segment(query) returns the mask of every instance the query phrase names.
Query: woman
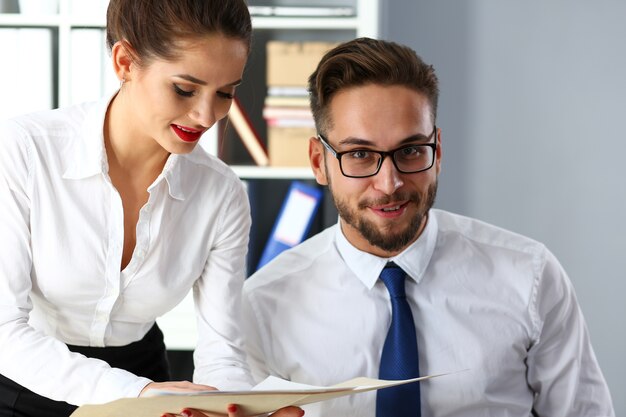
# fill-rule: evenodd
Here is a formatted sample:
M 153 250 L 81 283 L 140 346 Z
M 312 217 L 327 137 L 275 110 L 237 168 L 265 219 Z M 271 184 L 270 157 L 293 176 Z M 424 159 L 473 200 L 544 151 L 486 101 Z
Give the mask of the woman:
M 196 144 L 203 133 L 227 114 L 244 69 L 250 46 L 251 24 L 244 0 L 111 0 L 107 14 L 107 40 L 116 74 L 121 82 L 120 90 L 108 100 L 19 117 L 0 126 L 0 340 L 0 416 L 67 416 L 80 404 L 107 402 L 118 398 L 144 395 L 154 389 L 185 390 L 248 388 L 251 382 L 239 336 L 238 313 L 250 219 L 247 198 L 240 181 L 226 165 L 202 151 Z M 193 286 L 200 344 L 195 352 L 195 380 L 206 385 L 170 381 L 162 335 L 154 320 L 176 305 Z M 280 410 L 276 415 L 300 416 L 300 408 Z M 225 411 L 236 416 L 235 406 Z

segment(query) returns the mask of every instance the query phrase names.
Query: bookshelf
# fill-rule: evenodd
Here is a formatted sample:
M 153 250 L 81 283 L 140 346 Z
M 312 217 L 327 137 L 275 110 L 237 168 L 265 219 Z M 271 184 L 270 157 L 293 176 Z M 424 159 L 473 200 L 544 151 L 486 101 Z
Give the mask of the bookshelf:
M 47 4 L 52 1 L 56 13 L 0 13 L 0 35 L 4 29 L 42 29 L 49 32 L 49 42 L 42 46 L 44 55 L 49 51 L 50 59 L 45 68 L 39 68 L 39 75 L 49 80 L 49 108 L 62 107 L 81 101 L 97 99 L 114 91 L 119 86 L 111 67 L 104 43 L 104 31 L 107 0 L 29 0 Z M 254 37 L 253 48 L 244 78 L 244 83 L 238 90 L 238 96 L 254 124 L 264 137 L 265 122 L 262 113 L 266 90 L 266 44 L 271 40 L 294 41 L 315 41 L 338 42 L 360 36 L 377 37 L 379 28 L 379 0 L 248 0 L 249 6 L 346 7 L 354 11 L 353 15 L 336 17 L 322 16 L 253 16 Z M 227 160 L 239 177 L 249 184 L 258 184 L 265 198 L 262 202 L 264 213 L 257 213 L 257 223 L 258 235 L 252 245 L 263 245 L 264 234 L 268 234 L 273 224 L 275 213 L 292 180 L 300 180 L 315 184 L 310 167 L 257 167 L 248 159 Z M 191 297 L 190 296 L 174 310 L 158 321 L 165 334 L 168 350 L 193 350 L 196 342 L 195 323 Z M 337 220 L 332 204 L 324 203 L 312 232 L 316 232 Z M 202 138 L 201 143 L 210 153 L 218 154 L 217 125 Z M 14 82 L 22 68 L 14 66 L 11 73 L 1 73 Z M 20 0 L 0 0 L 0 6 L 13 2 L 17 4 Z M 79 65 L 87 61 L 92 65 L 91 69 Z M 3 52 L 4 46 L 0 42 L 0 54 L 6 56 Z M 21 111 L 41 110 L 39 107 Z M 239 140 L 230 138 L 232 145 Z M 247 153 L 242 147 L 238 152 Z M 11 115 L 0 114 L 4 118 Z
M 51 108 L 62 107 L 73 104 L 79 97 L 72 93 L 81 90 L 76 83 L 77 79 L 81 85 L 90 85 L 98 88 L 88 88 L 85 92 L 94 92 L 93 97 L 84 94 L 80 99 L 96 99 L 104 94 L 114 91 L 117 85 L 117 81 L 110 66 L 106 66 L 106 49 L 104 45 L 104 31 L 107 0 L 92 0 L 88 2 L 77 0 L 1 0 L 5 5 L 5 11 L 9 4 L 14 11 L 15 6 L 24 9 L 28 4 L 28 10 L 23 10 L 23 13 L 0 13 L 0 31 L 10 29 L 26 30 L 31 29 L 48 30 L 51 37 L 48 44 L 38 46 L 43 54 L 50 53 L 52 65 L 48 68 L 40 68 L 42 75 L 46 73 L 50 83 Z M 98 44 L 92 44 L 87 57 L 93 61 L 94 52 L 99 53 L 97 70 L 79 78 L 76 73 L 76 69 L 71 66 L 80 57 L 77 48 L 77 33 L 88 30 L 99 36 L 90 37 Z M 34 108 L 31 110 L 41 110 L 41 108 Z M 20 68 L 14 70 L 20 72 Z M 1 51 L 4 46 L 0 46 Z

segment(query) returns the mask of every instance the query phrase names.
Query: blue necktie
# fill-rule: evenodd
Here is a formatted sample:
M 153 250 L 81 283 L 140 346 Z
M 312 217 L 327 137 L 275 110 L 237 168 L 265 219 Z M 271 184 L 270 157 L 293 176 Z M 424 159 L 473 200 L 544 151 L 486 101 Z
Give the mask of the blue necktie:
M 415 327 L 411 310 L 406 298 L 405 289 L 405 273 L 402 269 L 391 263 L 386 266 L 381 273 L 380 278 L 385 284 L 389 292 L 392 306 L 392 320 L 382 351 L 378 378 L 388 380 L 395 380 L 415 378 L 419 376 L 418 350 Z M 417 417 L 421 416 L 420 403 L 420 389 L 418 382 L 382 389 L 377 392 L 376 417 Z

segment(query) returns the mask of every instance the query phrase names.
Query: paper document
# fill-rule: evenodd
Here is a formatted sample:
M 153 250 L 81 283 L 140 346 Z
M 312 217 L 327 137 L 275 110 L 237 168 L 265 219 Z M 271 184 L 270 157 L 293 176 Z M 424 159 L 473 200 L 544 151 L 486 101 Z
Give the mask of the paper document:
M 271 376 L 249 391 L 208 391 L 197 393 L 155 392 L 153 396 L 137 398 L 124 398 L 109 403 L 97 405 L 82 405 L 70 417 L 120 417 L 124 416 L 143 417 L 158 417 L 165 413 L 178 413 L 184 408 L 194 408 L 206 412 L 225 414 L 228 404 L 237 404 L 243 415 L 254 415 L 271 412 L 286 406 L 298 406 L 344 396 L 418 381 L 444 375 L 440 374 L 405 380 L 389 381 L 360 377 L 328 387 L 311 386 L 287 381 Z

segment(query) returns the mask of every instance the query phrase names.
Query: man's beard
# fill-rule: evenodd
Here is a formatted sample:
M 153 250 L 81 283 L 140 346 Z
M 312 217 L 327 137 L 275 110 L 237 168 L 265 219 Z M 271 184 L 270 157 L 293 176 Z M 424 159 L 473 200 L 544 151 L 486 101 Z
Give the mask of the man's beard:
M 398 233 L 392 234 L 381 229 L 373 222 L 364 217 L 359 215 L 356 211 L 350 208 L 348 204 L 333 192 L 332 185 L 329 180 L 329 188 L 341 219 L 360 233 L 370 244 L 387 252 L 396 252 L 402 250 L 416 239 L 422 225 L 435 201 L 437 189 L 437 181 L 430 185 L 426 193 L 412 192 L 398 192 L 379 200 L 373 201 L 364 200 L 358 203 L 358 211 L 363 210 L 370 206 L 383 205 L 398 201 L 409 201 L 417 206 L 418 210 L 411 219 L 407 227 Z

